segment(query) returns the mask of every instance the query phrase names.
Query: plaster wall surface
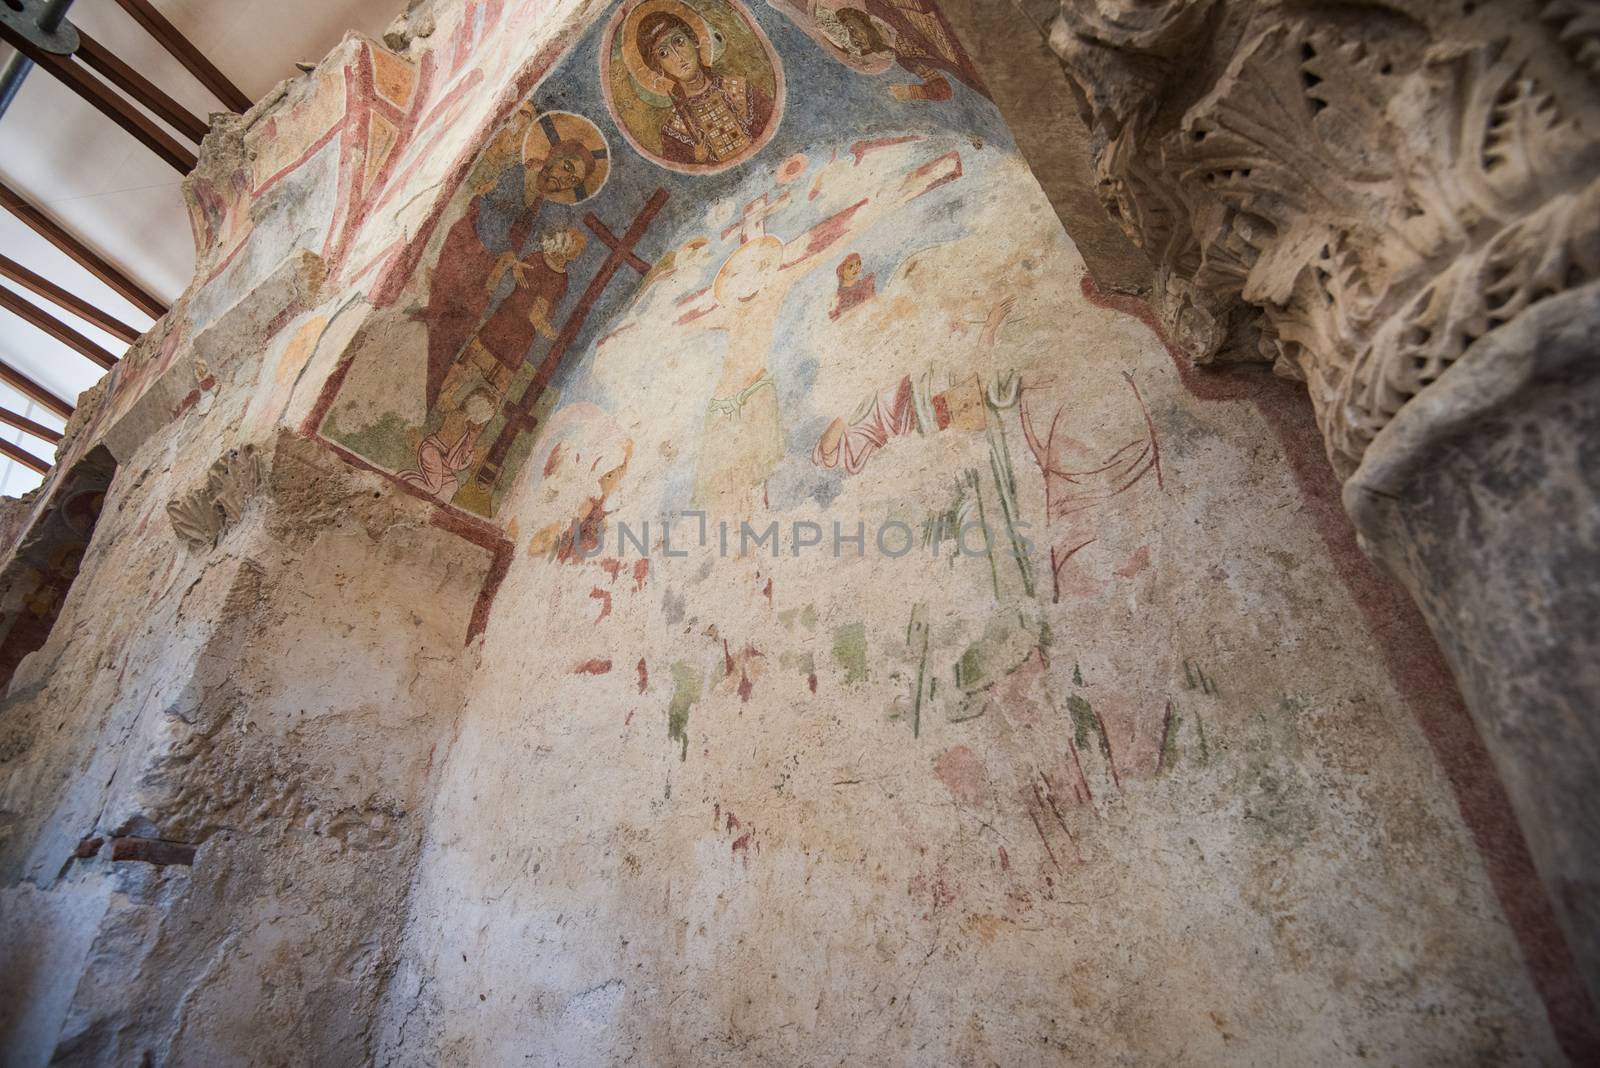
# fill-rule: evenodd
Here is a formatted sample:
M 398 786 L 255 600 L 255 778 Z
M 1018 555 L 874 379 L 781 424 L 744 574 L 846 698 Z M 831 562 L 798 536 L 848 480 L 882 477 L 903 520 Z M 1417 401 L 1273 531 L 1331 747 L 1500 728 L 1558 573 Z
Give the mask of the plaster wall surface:
M 946 21 L 918 1 L 879 8 L 857 35 L 812 3 L 649 0 L 619 5 L 418 5 L 381 43 L 356 37 L 213 140 L 189 191 L 199 247 L 196 283 L 80 410 L 58 468 L 103 445 L 119 466 L 46 644 L 20 663 L 0 712 L 0 901 L 23 934 L 6 945 L 0 1040 L 15 1064 L 651 1064 L 1560 1063 L 1591 1028 L 1499 784 L 1414 613 L 1355 551 L 1303 397 L 1265 374 L 1195 371 L 1136 300 L 1100 292 Z M 683 66 L 675 84 L 628 48 L 641 39 Z M 64 511 L 55 475 L 21 527 Z M 721 99 L 679 109 L 697 68 Z

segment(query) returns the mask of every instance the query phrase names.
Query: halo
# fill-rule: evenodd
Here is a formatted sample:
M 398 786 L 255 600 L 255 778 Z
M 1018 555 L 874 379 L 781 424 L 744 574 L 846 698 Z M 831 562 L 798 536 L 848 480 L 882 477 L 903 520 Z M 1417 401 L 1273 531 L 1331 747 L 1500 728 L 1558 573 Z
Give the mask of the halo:
M 564 204 L 575 204 L 591 198 L 601 190 L 609 177 L 610 163 L 609 147 L 598 127 L 590 120 L 580 115 L 562 111 L 550 111 L 537 114 L 524 136 L 521 153 L 525 171 L 530 174 L 542 167 L 555 146 L 564 142 L 578 142 L 589 152 L 594 161 L 594 169 L 588 178 L 573 189 L 545 195 L 551 201 Z
M 699 57 L 701 65 L 709 68 L 715 60 L 719 38 L 703 15 L 682 0 L 644 0 L 626 14 L 621 30 L 622 58 L 630 76 L 641 89 L 662 98 L 669 98 L 673 80 L 649 66 L 639 48 L 637 37 L 639 24 L 645 16 L 658 12 L 665 12 L 679 19 L 689 26 L 697 38 Z
M 728 291 L 729 284 L 738 267 L 742 267 L 745 260 L 754 258 L 758 253 L 764 255 L 776 255 L 777 266 L 781 267 L 784 246 L 778 238 L 769 234 L 764 234 L 741 245 L 730 254 L 719 269 L 713 281 L 713 293 L 720 304 L 731 304 L 738 296 Z

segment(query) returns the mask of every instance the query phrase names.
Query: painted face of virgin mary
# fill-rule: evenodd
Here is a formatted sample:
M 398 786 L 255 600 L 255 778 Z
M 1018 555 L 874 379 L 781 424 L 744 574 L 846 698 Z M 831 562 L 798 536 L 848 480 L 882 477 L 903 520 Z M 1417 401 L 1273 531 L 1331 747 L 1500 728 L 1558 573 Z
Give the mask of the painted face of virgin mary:
M 646 45 L 644 55 L 647 63 L 653 68 L 680 83 L 695 81 L 700 70 L 699 47 L 698 40 L 692 30 L 679 19 L 663 15 L 641 28 L 641 37 Z

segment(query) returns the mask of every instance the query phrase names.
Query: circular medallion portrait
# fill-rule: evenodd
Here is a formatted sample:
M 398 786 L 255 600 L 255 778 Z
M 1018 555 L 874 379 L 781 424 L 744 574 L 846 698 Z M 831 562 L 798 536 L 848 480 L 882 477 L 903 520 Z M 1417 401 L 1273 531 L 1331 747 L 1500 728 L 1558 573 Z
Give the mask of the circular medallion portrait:
M 555 203 L 574 204 L 591 198 L 605 185 L 610 169 L 609 149 L 599 129 L 589 119 L 568 112 L 550 111 L 533 116 L 523 140 L 521 154 L 529 192 Z
M 607 27 L 601 57 L 601 81 L 607 105 L 628 142 L 648 159 L 668 169 L 692 174 L 721 172 L 758 153 L 778 129 L 784 104 L 784 78 L 780 60 L 762 30 L 738 0 L 629 0 L 620 7 Z

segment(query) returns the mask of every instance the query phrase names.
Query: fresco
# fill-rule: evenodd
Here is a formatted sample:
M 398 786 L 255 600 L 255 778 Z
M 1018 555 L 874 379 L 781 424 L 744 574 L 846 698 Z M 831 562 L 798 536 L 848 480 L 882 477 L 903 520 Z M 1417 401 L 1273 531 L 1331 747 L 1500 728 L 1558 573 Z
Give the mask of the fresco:
M 202 937 L 241 948 L 204 1002 L 205 1049 L 246 1047 L 263 1000 L 237 991 L 282 988 L 280 904 L 309 919 L 292 933 L 329 960 L 367 952 L 320 936 L 367 909 L 388 924 L 374 1033 L 400 1029 L 383 1063 L 623 1063 L 860 1063 L 860 1035 L 891 1063 L 1037 1063 L 1043 1050 L 1126 1048 L 1166 1061 L 1202 1051 L 1278 1064 L 1306 1041 L 1261 989 L 1322 1007 L 1323 1035 L 1414 1040 L 1416 1013 L 1385 993 L 1420 977 L 1464 1001 L 1431 1035 L 1481 1034 L 1497 1055 L 1539 1023 L 1534 994 L 1494 1003 L 1517 952 L 1458 817 L 1492 774 L 1447 781 L 1399 707 L 1411 699 L 1439 752 L 1459 751 L 1442 710 L 1446 669 L 1390 641 L 1407 619 L 1372 580 L 1344 523 L 1300 386 L 1193 370 L 1133 299 L 1099 294 L 945 20 L 926 0 L 461 0 L 418 8 L 406 57 L 355 37 L 263 114 L 260 139 L 188 184 L 205 250 L 195 291 L 117 369 L 101 416 L 141 443 L 88 562 L 155 606 L 108 646 L 74 593 L 34 667 L 99 502 L 65 461 L 36 508 L 60 508 L 62 550 L 22 561 L 0 663 L 55 704 L 126 711 L 140 775 L 83 778 L 95 812 L 174 812 L 188 829 L 261 775 L 284 806 L 257 815 L 263 834 L 205 838 L 201 850 L 248 848 L 288 888 Z M 170 501 L 190 500 L 197 470 L 235 444 L 272 456 L 258 507 L 229 546 L 173 549 Z M 170 635 L 241 667 L 202 695 Z M 63 850 L 95 824 L 74 806 L 35 865 L 59 884 Z M 212 710 L 279 723 L 244 751 L 211 728 Z M 84 736 L 46 721 L 36 745 L 76 768 Z M 330 895 L 325 873 L 349 870 L 366 882 Z M 350 1042 L 338 988 L 329 1047 Z M 1403 933 L 1447 948 L 1418 958 Z
M 585 570 L 609 565 L 611 578 L 595 584 L 598 627 L 611 627 L 623 607 L 610 584 L 630 560 L 619 523 L 636 532 L 631 556 L 659 551 L 662 516 L 703 513 L 717 530 L 732 526 L 736 545 L 693 600 L 715 619 L 751 585 L 770 607 L 785 595 L 738 541 L 741 523 L 898 524 L 915 547 L 904 559 L 795 561 L 782 573 L 788 589 L 815 588 L 809 607 L 821 623 L 798 644 L 787 631 L 716 649 L 706 664 L 685 663 L 746 698 L 772 684 L 780 660 L 815 681 L 820 664 L 877 693 L 884 715 L 917 737 L 1004 708 L 1073 723 L 1072 747 L 1111 777 L 1158 765 L 1178 651 L 1119 666 L 1119 687 L 1090 701 L 1070 681 L 1084 670 L 1053 647 L 1085 604 L 1103 632 L 1136 632 L 1161 564 L 1146 525 L 1166 491 L 1157 424 L 1140 378 L 1150 372 L 1104 360 L 1063 372 L 1062 324 L 1081 318 L 1080 267 L 972 68 L 935 8 L 918 0 L 642 0 L 602 12 L 527 95 L 513 101 L 460 172 L 435 225 L 418 229 L 401 284 L 379 284 L 317 429 L 324 437 L 446 511 L 506 531 L 506 543 L 527 556 Z M 613 642 L 580 662 L 584 676 L 647 656 Z M 1084 797 L 1094 774 L 1070 763 Z M 675 700 L 678 726 L 699 706 Z
M 1137 635 L 1159 586 L 1161 551 L 1148 529 L 1168 493 L 1157 418 L 1146 395 L 1150 368 L 1063 356 L 1063 325 L 1084 319 L 1081 267 L 943 16 L 921 0 L 775 0 L 748 8 L 732 0 L 640 0 L 602 11 L 527 94 L 511 101 L 443 198 L 436 226 L 417 228 L 400 282 L 379 282 L 317 431 L 447 513 L 503 530 L 507 551 L 611 576 L 592 584 L 602 629 L 624 612 L 611 581 L 636 562 L 664 580 L 659 553 L 663 517 L 699 513 L 736 542 L 690 600 L 719 627 L 749 631 L 749 619 L 722 606 L 744 604 L 753 586 L 770 608 L 790 590 L 810 589 L 814 631 L 751 636 L 685 668 L 749 698 L 782 675 L 813 680 L 831 663 L 912 737 L 999 711 L 1073 726 L 1058 792 L 1160 767 L 1183 657 L 1176 648 L 1123 665 L 1085 650 L 1067 662 L 1056 644 L 1090 615 L 1099 634 Z M 780 587 L 738 531 L 774 522 L 905 530 L 906 555 L 876 548 L 875 560 L 790 561 Z M 583 675 L 646 659 L 645 650 L 611 642 L 580 661 Z M 699 704 L 675 699 L 673 742 L 687 760 L 683 723 Z M 1077 680 L 1114 669 L 1117 687 L 1090 698 Z M 624 522 L 636 535 L 631 547 L 616 540 Z
M 729 351 L 691 438 L 698 476 L 692 499 L 731 508 L 759 498 L 789 447 L 779 381 L 767 366 L 775 326 L 800 285 L 835 287 L 825 312 L 837 320 L 869 307 L 879 277 L 847 243 L 887 223 L 900 210 L 962 177 L 963 150 L 997 152 L 1009 139 L 948 29 L 933 9 L 899 8 L 872 16 L 880 44 L 899 19 L 935 43 L 924 72 L 947 71 L 939 92 L 884 94 L 906 70 L 882 57 L 854 66 L 816 34 L 814 14 L 745 7 L 734 0 L 644 0 L 619 5 L 589 27 L 527 96 L 514 102 L 452 186 L 435 225 L 425 225 L 367 288 L 374 311 L 320 410 L 314 430 L 416 493 L 471 516 L 494 520 L 528 463 L 569 399 L 606 407 L 593 367 L 621 319 L 665 291 L 696 283 L 682 337 L 703 349 Z M 803 75 L 808 93 L 786 97 L 790 74 Z M 879 164 L 884 153 L 897 156 L 893 171 Z
M 631 145 L 646 157 L 667 168 L 692 173 L 710 173 L 734 167 L 759 151 L 773 136 L 782 117 L 784 88 L 783 68 L 766 37 L 736 0 L 644 0 L 621 5 L 607 27 L 601 72 L 607 107 Z
M 926 0 L 767 0 L 774 7 L 788 16 L 840 63 L 863 74 L 882 74 L 896 66 L 915 81 L 894 80 L 887 87 L 888 94 L 897 101 L 941 101 L 953 98 L 952 79 L 985 96 L 989 95 L 977 70 L 962 49 L 951 26 L 936 6 Z

